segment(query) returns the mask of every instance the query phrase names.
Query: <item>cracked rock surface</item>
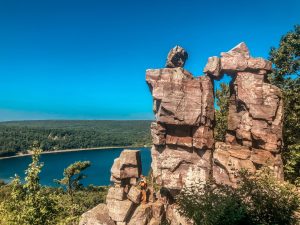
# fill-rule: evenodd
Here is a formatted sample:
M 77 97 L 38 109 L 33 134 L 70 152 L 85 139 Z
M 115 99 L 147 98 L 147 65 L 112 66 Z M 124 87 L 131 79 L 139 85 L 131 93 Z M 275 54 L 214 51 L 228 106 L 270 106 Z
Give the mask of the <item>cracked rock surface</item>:
M 242 168 L 247 169 L 251 172 L 258 170 L 263 166 L 269 166 L 274 172 L 274 176 L 281 180 L 283 179 L 283 164 L 281 158 L 283 110 L 283 103 L 281 90 L 277 87 L 268 83 L 266 77 L 268 73 L 272 71 L 272 63 L 262 58 L 254 58 L 250 56 L 250 53 L 245 43 L 241 43 L 228 52 L 222 53 L 220 58 L 216 57 L 208 60 L 205 71 L 207 74 L 215 79 L 220 79 L 225 73 L 231 76 L 229 105 L 228 128 L 225 143 L 216 143 L 213 155 L 213 176 L 219 182 L 236 185 L 237 180 L 237 176 L 236 172 Z M 214 61 L 219 60 L 220 66 L 216 68 Z
M 207 180 L 211 171 L 211 160 L 214 141 L 213 134 L 214 108 L 213 84 L 211 78 L 208 76 L 195 77 L 184 68 L 173 68 L 151 69 L 146 71 L 146 79 L 153 97 L 153 110 L 155 114 L 156 121 L 152 123 L 151 128 L 152 139 L 154 144 L 151 151 L 153 176 L 158 184 L 169 189 L 175 193 L 188 184 L 191 185 L 195 182 L 201 182 Z

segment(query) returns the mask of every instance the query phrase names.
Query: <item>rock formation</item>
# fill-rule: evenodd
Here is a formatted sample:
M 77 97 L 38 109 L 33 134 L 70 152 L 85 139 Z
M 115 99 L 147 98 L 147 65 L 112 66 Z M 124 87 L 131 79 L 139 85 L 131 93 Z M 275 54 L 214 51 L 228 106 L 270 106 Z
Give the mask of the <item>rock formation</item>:
M 146 80 L 152 93 L 153 99 L 153 110 L 155 114 L 156 120 L 151 126 L 151 132 L 154 144 L 151 151 L 152 157 L 152 165 L 153 175 L 157 184 L 167 188 L 171 191 L 175 192 L 182 189 L 185 184 L 204 181 L 208 178 L 211 171 L 211 160 L 214 140 L 213 135 L 214 105 L 213 86 L 210 77 L 205 76 L 194 78 L 192 74 L 180 67 L 175 68 L 153 69 L 146 71 Z
M 282 161 L 280 153 L 282 142 L 282 125 L 283 103 L 280 89 L 266 82 L 266 76 L 272 69 L 272 63 L 262 58 L 252 58 L 245 43 L 241 43 L 226 53 L 221 53 L 221 57 L 210 57 L 204 70 L 205 76 L 195 77 L 189 72 L 182 68 L 186 59 L 183 48 L 177 46 L 170 51 L 166 64 L 168 68 L 146 70 L 146 79 L 153 97 L 153 109 L 156 120 L 151 126 L 151 132 L 153 140 L 152 155 L 152 164 L 153 174 L 157 184 L 167 188 L 174 193 L 186 186 L 205 181 L 212 174 L 216 181 L 232 185 L 236 185 L 237 171 L 244 168 L 254 172 L 263 166 L 268 166 L 273 169 L 275 176 L 279 179 L 283 179 Z M 228 127 L 225 143 L 216 143 L 214 150 L 213 128 L 214 122 L 214 107 L 213 80 L 220 80 L 225 73 L 231 76 Z M 169 66 L 175 55 L 181 63 Z
M 236 186 L 238 179 L 238 171 L 243 168 L 254 173 L 263 166 L 267 166 L 271 168 L 278 179 L 283 179 L 283 166 L 281 158 L 283 102 L 280 89 L 268 83 L 266 77 L 272 68 L 272 64 L 263 58 L 252 58 L 245 43 L 241 43 L 226 53 L 221 53 L 221 57 L 210 57 L 204 70 L 205 76 L 195 77 L 183 67 L 188 56 L 187 52 L 180 46 L 176 46 L 169 52 L 165 68 L 159 69 L 151 69 L 146 71 L 146 80 L 153 97 L 153 109 L 156 121 L 151 124 L 151 132 L 153 143 L 151 151 L 152 161 L 152 179 L 160 190 L 154 193 L 154 188 L 150 186 L 148 194 L 149 200 L 147 204 L 140 204 L 141 192 L 137 186 L 141 172 L 141 162 L 139 150 L 124 150 L 119 157 L 115 160 L 111 170 L 111 179 L 113 183 L 108 192 L 106 202 L 83 214 L 80 224 L 85 225 L 99 224 L 134 225 L 158 225 L 166 219 L 171 225 L 192 225 L 193 223 L 179 214 L 177 206 L 172 200 L 182 188 L 203 183 L 212 178 L 221 183 Z M 215 124 L 214 111 L 214 97 L 213 80 L 220 80 L 224 74 L 231 75 L 228 123 L 228 127 L 225 142 L 214 142 L 213 129 Z
M 120 157 L 114 160 L 114 163 L 111 170 L 111 180 L 114 184 L 108 191 L 107 195 L 106 200 L 108 211 L 109 216 L 116 222 L 120 224 L 127 222 L 133 213 L 136 207 L 135 203 L 136 204 L 140 202 L 136 200 L 138 200 L 140 195 L 140 191 L 131 191 L 136 187 L 132 186 L 137 184 L 137 180 L 141 174 L 141 165 L 140 152 L 137 150 L 125 150 L 121 152 Z
M 229 113 L 228 118 L 228 128 L 226 138 L 226 143 L 216 143 L 213 158 L 214 163 L 213 170 L 213 176 L 219 182 L 235 185 L 236 181 L 236 172 L 242 168 L 248 169 L 251 173 L 264 166 L 268 166 L 274 171 L 274 175 L 279 179 L 283 179 L 283 166 L 280 153 L 282 144 L 282 127 L 283 105 L 281 92 L 279 88 L 266 82 L 266 76 L 272 69 L 272 63 L 262 58 L 252 58 L 247 47 L 244 43 L 241 43 L 227 53 L 221 53 L 221 57 L 212 57 L 208 59 L 208 62 L 204 70 L 205 73 L 215 79 L 219 79 L 225 74 L 231 75 L 232 79 L 230 86 Z
M 170 206 L 165 204 L 165 198 L 159 192 L 157 193 L 158 199 L 150 186 L 147 194 L 148 202 L 145 204 L 141 204 L 141 191 L 138 187 L 137 180 L 141 173 L 141 167 L 140 152 L 137 150 L 125 150 L 121 152 L 120 157 L 115 160 L 111 170 L 111 180 L 113 184 L 109 189 L 106 198 L 106 204 L 100 204 L 82 215 L 80 220 L 79 225 L 159 225 L 165 220 L 167 216 L 175 222 L 171 225 L 191 225 L 191 223 L 179 214 L 175 205 Z M 181 223 L 184 221 L 188 221 L 187 223 Z

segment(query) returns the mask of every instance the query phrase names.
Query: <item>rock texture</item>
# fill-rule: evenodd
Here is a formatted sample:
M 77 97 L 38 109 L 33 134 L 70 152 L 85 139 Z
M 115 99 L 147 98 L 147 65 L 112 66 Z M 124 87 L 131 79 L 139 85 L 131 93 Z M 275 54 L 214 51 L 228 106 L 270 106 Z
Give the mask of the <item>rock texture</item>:
M 188 56 L 187 52 L 183 48 L 179 46 L 176 46 L 172 49 L 171 49 L 167 57 L 166 67 L 168 68 L 183 67 L 185 63 L 186 59 L 187 61 Z
M 153 110 L 155 114 L 156 121 L 151 124 L 151 132 L 154 144 L 151 151 L 153 175 L 158 184 L 175 192 L 180 190 L 187 184 L 205 181 L 208 177 L 210 173 L 212 152 L 214 142 L 213 137 L 214 103 L 212 80 L 208 76 L 204 76 L 195 78 L 191 73 L 182 68 L 165 68 L 161 69 L 152 69 L 146 71 L 146 79 L 153 97 Z
M 283 108 L 282 95 L 279 88 L 266 82 L 266 76 L 272 69 L 272 63 L 262 58 L 254 58 L 250 56 L 250 53 L 245 43 L 241 43 L 226 53 L 221 53 L 221 57 L 210 57 L 206 66 L 204 72 L 215 79 L 220 79 L 225 73 L 229 75 L 233 78 L 230 84 L 230 99 L 229 104 L 228 127 L 226 138 L 226 143 L 216 143 L 213 158 L 214 162 L 213 175 L 217 181 L 235 185 L 237 180 L 236 173 L 240 168 L 245 168 L 252 172 L 254 172 L 263 166 L 268 166 L 273 169 L 275 176 L 279 179 L 283 179 L 283 167 L 280 153 L 282 144 L 282 126 Z
M 136 181 L 133 181 L 137 179 L 138 179 L 141 173 L 141 165 L 140 152 L 137 150 L 124 150 L 123 152 L 122 150 L 120 157 L 114 160 L 114 163 L 111 169 L 111 181 L 117 183 L 121 184 L 122 182 L 123 187 L 125 184 L 129 184 Z
M 79 225 L 115 225 L 115 223 L 109 216 L 107 206 L 104 204 L 100 204 L 88 211 L 82 215 L 80 220 Z
M 131 217 L 135 210 L 136 206 L 140 201 L 140 191 L 135 187 L 131 185 L 137 184 L 137 180 L 140 176 L 142 171 L 140 152 L 139 150 L 123 150 L 120 155 L 120 157 L 115 159 L 111 171 L 111 180 L 114 184 L 109 190 L 106 198 L 106 202 L 110 218 L 118 224 L 127 223 Z
M 166 213 L 168 220 L 169 224 L 174 225 L 192 225 L 194 224 L 193 221 L 192 221 L 181 215 L 180 214 L 178 211 L 178 206 L 175 204 L 171 205 L 170 204 L 167 208 L 167 212 Z

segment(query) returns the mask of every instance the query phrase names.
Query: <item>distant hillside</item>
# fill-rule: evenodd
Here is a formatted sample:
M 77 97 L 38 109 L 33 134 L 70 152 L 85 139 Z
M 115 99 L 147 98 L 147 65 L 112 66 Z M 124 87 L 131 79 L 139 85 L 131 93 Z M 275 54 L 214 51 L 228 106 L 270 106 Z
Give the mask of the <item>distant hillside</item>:
M 43 120 L 41 121 L 22 121 L 0 122 L 0 156 L 9 155 L 13 155 L 19 152 L 26 152 L 30 147 L 34 141 L 38 141 L 40 144 L 43 151 L 49 151 L 61 149 L 84 148 L 111 146 L 135 146 L 150 145 L 150 125 L 151 121 L 147 120 L 114 121 L 112 120 Z

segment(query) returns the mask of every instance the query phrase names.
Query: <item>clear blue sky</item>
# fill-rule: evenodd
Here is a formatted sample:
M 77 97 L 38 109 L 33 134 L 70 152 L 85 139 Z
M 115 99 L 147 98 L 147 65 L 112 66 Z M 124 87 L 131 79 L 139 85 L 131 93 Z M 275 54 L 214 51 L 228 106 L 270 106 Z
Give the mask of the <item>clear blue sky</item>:
M 95 1 L 85 0 L 43 0 L 31 1 L 0 0 L 0 120 L 55 119 L 152 119 L 152 99 L 145 81 L 145 69 L 150 68 L 159 68 L 164 66 L 166 56 L 170 48 L 177 44 L 187 49 L 190 57 L 185 67 L 195 75 L 201 75 L 208 56 L 218 55 L 220 51 L 226 51 L 240 42 L 245 41 L 254 56 L 267 57 L 270 47 L 278 44 L 281 35 L 292 29 L 295 24 L 300 22 L 300 0 L 264 1 L 260 0 L 242 1 L 220 1 L 134 0 L 99 0 Z

